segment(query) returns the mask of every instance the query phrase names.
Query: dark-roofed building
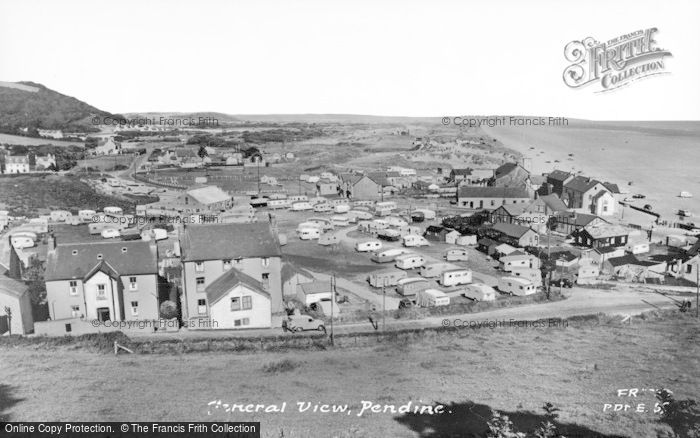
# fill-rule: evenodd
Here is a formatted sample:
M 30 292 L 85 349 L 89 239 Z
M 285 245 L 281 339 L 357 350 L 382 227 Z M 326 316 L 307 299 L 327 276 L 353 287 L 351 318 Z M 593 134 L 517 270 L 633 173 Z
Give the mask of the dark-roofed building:
M 112 321 L 137 320 L 154 320 L 159 318 L 159 309 L 157 248 L 154 242 L 136 241 L 111 242 L 100 242 L 60 244 L 48 250 L 45 275 L 48 309 L 52 320 L 75 318 L 85 318 L 89 320 Z
M 385 178 L 375 175 L 374 178 L 364 174 L 354 174 L 346 173 L 340 175 L 340 188 L 343 196 L 351 199 L 360 200 L 376 200 L 381 198 L 382 194 L 382 182 L 384 182 Z
M 278 238 L 266 221 L 259 223 L 242 223 L 195 225 L 186 226 L 181 241 L 183 287 L 185 292 L 183 307 L 184 316 L 189 319 L 211 319 L 206 288 L 231 269 L 235 269 L 260 283 L 263 290 L 270 295 L 272 313 L 283 312 L 281 270 L 281 252 Z
M 530 201 L 530 197 L 526 189 L 521 188 L 503 187 L 460 186 L 457 192 L 457 204 L 459 208 L 476 209 L 495 209 L 502 205 L 509 204 L 524 204 Z
M 593 226 L 608 223 L 604 219 L 592 214 L 580 213 L 576 212 L 560 211 L 553 214 L 555 225 L 554 231 L 566 235 L 572 234 L 576 231 L 590 225 Z
M 211 323 L 202 325 L 203 328 L 222 329 L 267 328 L 271 327 L 271 297 L 269 292 L 260 281 L 242 272 L 235 268 L 231 268 L 205 288 L 207 313 Z
M 597 180 L 582 176 L 576 176 L 564 184 L 564 191 L 561 198 L 570 209 L 576 209 L 582 212 L 603 215 L 608 215 L 613 213 L 615 201 L 604 184 Z M 602 198 L 600 192 L 605 192 L 609 195 Z
M 520 225 L 504 223 L 498 223 L 493 226 L 492 230 L 500 235 L 499 241 L 516 247 L 537 246 L 539 245 L 539 234 L 528 227 Z
M 472 174 L 472 170 L 469 168 L 453 168 L 450 172 L 448 179 L 449 183 L 454 183 L 469 182 L 470 178 Z
M 495 223 L 518 223 L 518 217 L 525 212 L 526 205 L 522 203 L 519 204 L 506 204 L 502 205 L 494 210 L 490 212 L 490 222 Z
M 564 192 L 564 185 L 575 177 L 572 173 L 560 170 L 555 170 L 546 175 L 546 183 L 551 186 L 551 193 L 557 194 L 560 198 Z
M 624 227 L 605 223 L 593 225 L 590 224 L 572 233 L 575 239 L 576 244 L 592 248 L 599 248 L 611 246 L 614 247 L 623 247 L 627 245 L 630 230 Z
M 494 175 L 489 185 L 497 187 L 507 187 L 527 189 L 530 185 L 530 172 L 518 163 L 505 163 L 494 170 Z

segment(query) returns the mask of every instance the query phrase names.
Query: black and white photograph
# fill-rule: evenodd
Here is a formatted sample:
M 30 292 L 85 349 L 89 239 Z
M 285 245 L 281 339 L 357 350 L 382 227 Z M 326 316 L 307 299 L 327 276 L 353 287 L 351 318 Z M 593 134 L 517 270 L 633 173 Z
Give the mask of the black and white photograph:
M 373 438 L 700 438 L 700 2 L 689 0 L 590 1 L 519 0 L 170 0 L 0 0 L 0 438 L 106 437 Z

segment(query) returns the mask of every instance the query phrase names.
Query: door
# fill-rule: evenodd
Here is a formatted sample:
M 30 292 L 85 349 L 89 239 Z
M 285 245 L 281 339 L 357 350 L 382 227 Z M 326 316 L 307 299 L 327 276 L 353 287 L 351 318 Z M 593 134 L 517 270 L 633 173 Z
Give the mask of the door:
M 98 320 L 103 322 L 111 320 L 110 319 L 110 312 L 109 308 L 98 308 L 97 311 L 97 316 Z

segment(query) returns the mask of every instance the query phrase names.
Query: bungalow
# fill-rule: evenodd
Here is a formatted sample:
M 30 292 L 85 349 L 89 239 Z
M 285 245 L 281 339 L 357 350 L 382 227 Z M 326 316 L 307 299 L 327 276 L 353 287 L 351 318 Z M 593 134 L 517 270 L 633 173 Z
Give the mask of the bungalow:
M 56 158 L 54 154 L 48 153 L 45 155 L 36 155 L 35 160 L 35 170 L 39 171 L 43 170 L 47 170 L 51 168 L 56 166 Z
M 593 248 L 610 247 L 624 247 L 628 244 L 629 230 L 621 226 L 617 226 L 605 223 L 600 225 L 589 225 L 573 233 L 575 239 L 575 243 L 579 245 Z
M 225 295 L 227 299 L 238 297 L 238 293 L 255 294 L 255 301 L 241 300 L 241 310 L 256 310 L 255 314 L 259 316 L 257 309 L 249 309 L 247 304 L 254 305 L 258 303 L 266 311 L 273 313 L 283 312 L 281 269 L 281 252 L 278 238 L 268 223 L 246 223 L 195 225 L 186 225 L 181 241 L 183 296 L 183 318 L 190 320 L 198 319 L 203 320 L 209 319 L 213 327 L 216 315 L 211 305 L 211 298 L 220 299 L 221 289 L 226 289 Z M 240 327 L 259 326 L 261 320 L 245 316 L 240 318 Z M 215 287 L 207 289 L 224 275 L 234 269 L 238 272 L 229 276 Z M 218 320 L 219 327 L 229 324 Z M 265 302 L 269 298 L 269 307 Z
M 554 231 L 555 231 L 564 235 L 571 235 L 576 231 L 589 226 L 598 226 L 609 223 L 607 221 L 595 215 L 583 213 L 563 211 L 553 213 L 554 223 Z
M 85 243 L 55 244 L 54 240 L 49 238 L 49 248 L 44 276 L 49 314 L 52 320 L 75 318 L 85 318 L 89 320 L 112 321 L 137 320 L 154 320 L 159 318 L 159 308 L 157 250 L 155 242 L 135 241 L 94 241 Z
M 25 335 L 33 333 L 34 329 L 34 323 L 32 314 L 32 310 L 28 288 L 24 283 L 10 277 L 6 274 L 0 274 L 0 336 L 7 332 L 16 335 Z
M 506 223 L 510 224 L 515 223 L 521 223 L 518 219 L 525 211 L 526 206 L 523 204 L 504 204 L 493 210 L 489 214 L 489 218 L 490 222 L 494 223 Z
M 485 253 L 490 256 L 495 253 L 495 249 L 500 243 L 490 238 L 482 238 L 477 241 L 477 249 Z
M 301 285 L 315 281 L 315 277 L 307 271 L 300 268 L 289 262 L 285 262 L 282 267 L 281 275 L 282 277 L 282 288 L 284 297 L 292 296 L 296 297 Z
M 370 200 L 376 200 L 381 198 L 382 194 L 382 185 L 374 179 L 364 174 L 350 174 L 346 173 L 340 175 L 341 182 L 340 187 L 341 192 L 344 197 L 355 199 Z
M 338 194 L 338 183 L 327 179 L 320 179 L 316 184 L 317 192 L 317 196 L 336 195 Z
M 554 252 L 550 254 L 551 260 L 555 260 L 555 265 L 566 268 L 571 267 L 575 265 L 579 262 L 579 256 L 578 256 L 570 251 L 566 250 Z
M 331 286 L 329 282 L 321 281 L 315 281 L 302 284 L 297 289 L 297 298 L 303 305 L 308 306 L 313 303 L 326 299 L 331 299 L 332 297 Z
M 233 205 L 232 197 L 217 186 L 207 186 L 189 190 L 183 193 L 177 198 L 177 202 L 183 209 L 183 211 L 192 212 L 222 212 Z
M 117 154 L 121 149 L 121 143 L 116 142 L 113 137 L 108 137 L 107 139 L 99 140 L 97 145 L 93 151 L 93 155 L 104 155 Z
M 499 187 L 460 186 L 457 192 L 457 206 L 461 208 L 474 209 L 494 209 L 501 205 L 512 204 L 524 204 L 530 201 L 530 197 L 527 190 L 521 188 Z
M 514 224 L 498 223 L 493 226 L 492 230 L 500 234 L 500 241 L 517 247 L 538 246 L 539 244 L 539 234 L 531 229 L 523 226 Z
M 451 230 L 441 226 L 432 225 L 427 227 L 425 233 L 424 231 L 424 236 L 427 240 L 439 242 L 445 242 L 447 236 Z

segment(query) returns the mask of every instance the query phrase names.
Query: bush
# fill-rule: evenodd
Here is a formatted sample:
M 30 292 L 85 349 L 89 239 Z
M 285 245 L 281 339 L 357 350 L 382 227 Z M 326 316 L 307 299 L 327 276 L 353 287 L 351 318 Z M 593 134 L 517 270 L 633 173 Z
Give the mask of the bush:
M 160 308 L 160 314 L 161 318 L 168 319 L 172 319 L 178 316 L 176 303 L 168 300 L 161 303 Z
M 302 363 L 288 359 L 284 359 L 277 362 L 272 362 L 267 364 L 262 367 L 263 372 L 273 374 L 292 371 L 302 365 L 300 364 Z

